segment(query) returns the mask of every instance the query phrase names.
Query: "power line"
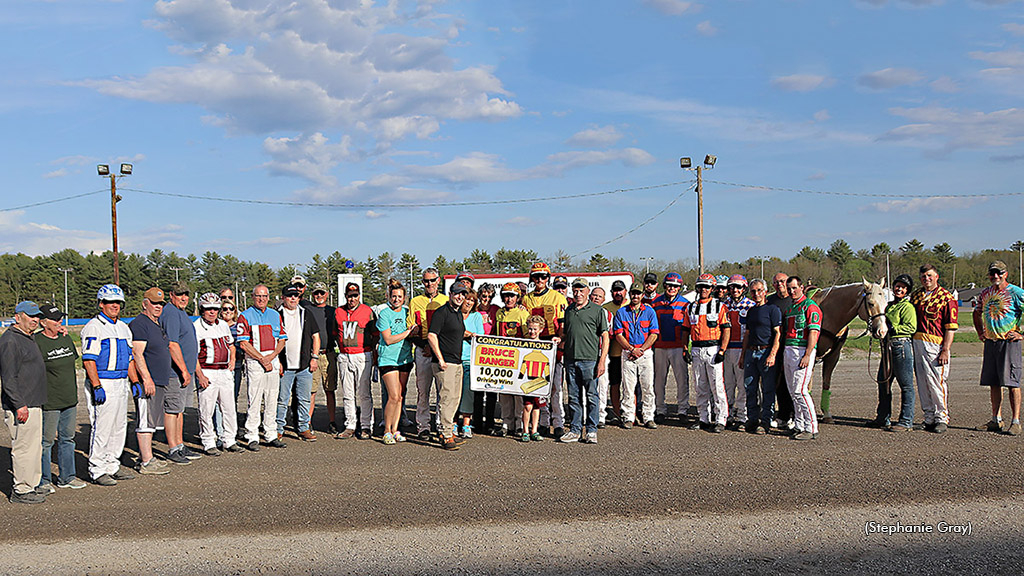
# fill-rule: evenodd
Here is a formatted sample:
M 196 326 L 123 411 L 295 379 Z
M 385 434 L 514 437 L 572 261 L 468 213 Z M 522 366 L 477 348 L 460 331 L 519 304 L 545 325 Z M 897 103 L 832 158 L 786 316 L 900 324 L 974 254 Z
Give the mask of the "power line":
M 338 203 L 264 200 L 220 197 L 164 192 L 131 188 L 120 188 L 124 190 L 159 196 L 233 203 L 267 205 L 336 208 L 417 208 L 495 205 L 552 201 L 609 195 L 627 192 L 643 191 L 668 187 L 691 183 L 693 181 L 682 181 L 661 184 L 596 192 L 544 197 L 497 200 L 464 201 L 410 203 Z
M 41 206 L 92 195 L 108 191 L 104 189 L 54 199 L 8 208 L 0 209 L 0 212 L 6 212 Z
M 711 183 L 725 186 L 770 191 L 779 191 L 809 194 L 855 197 L 884 198 L 933 199 L 944 198 L 979 198 L 1000 197 L 1024 195 L 1024 192 L 1015 192 L 984 194 L 949 194 L 925 195 L 874 193 L 866 193 L 823 191 L 792 188 L 742 184 L 704 179 L 704 183 Z
M 687 193 L 695 189 L 696 185 L 696 181 L 692 181 L 692 184 L 681 192 L 664 207 L 649 218 L 631 229 L 614 238 L 571 256 L 573 258 L 583 255 L 615 242 L 629 235 L 650 223 L 664 213 L 676 203 L 681 198 Z

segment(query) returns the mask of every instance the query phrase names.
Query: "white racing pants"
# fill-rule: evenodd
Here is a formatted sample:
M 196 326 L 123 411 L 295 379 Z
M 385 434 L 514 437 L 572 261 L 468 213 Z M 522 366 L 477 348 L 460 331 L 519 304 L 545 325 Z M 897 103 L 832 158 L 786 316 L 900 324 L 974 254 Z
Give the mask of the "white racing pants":
M 677 414 L 685 415 L 689 406 L 689 368 L 683 358 L 684 348 L 654 348 L 654 390 L 656 413 L 662 415 L 667 415 L 666 390 L 669 368 L 671 367 L 676 385 L 676 392 Z
M 747 419 L 746 396 L 746 390 L 744 382 L 744 368 L 742 364 L 742 348 L 728 348 L 725 355 L 724 366 L 724 381 L 729 411 L 734 420 L 745 423 Z
M 105 474 L 115 474 L 119 468 L 127 431 L 127 409 L 131 395 L 127 377 L 122 379 L 101 379 L 100 381 L 107 398 L 103 404 L 97 405 L 92 404 L 92 396 L 87 388 L 85 393 L 91 426 L 88 473 L 93 480 Z M 84 386 L 91 386 L 87 378 Z
M 599 408 L 599 424 L 602 425 L 606 423 L 607 407 L 609 394 L 610 380 L 608 372 L 609 362 L 608 358 L 606 356 L 605 365 L 605 370 L 597 381 L 598 386 Z
M 234 377 L 233 372 L 226 369 L 207 369 L 202 372 L 209 380 L 208 386 L 204 389 L 198 386 L 200 440 L 205 450 L 215 447 L 218 440 L 213 421 L 214 412 L 218 407 L 222 415 L 222 427 L 219 439 L 225 448 L 236 444 L 237 424 L 236 408 L 234 397 Z
M 941 344 L 915 339 L 913 341 L 914 367 L 921 407 L 924 414 L 924 420 L 926 424 L 949 423 L 948 400 L 948 389 L 946 379 L 949 372 L 949 364 L 941 365 L 937 364 L 937 358 L 941 348 Z
M 246 358 L 245 363 L 248 402 L 247 415 L 245 426 L 245 438 L 248 443 L 257 442 L 259 438 L 259 427 L 261 423 L 261 411 L 265 441 L 270 442 L 277 438 L 276 413 L 280 379 L 280 366 L 279 361 L 276 357 L 272 364 L 272 369 L 268 372 L 264 371 L 263 367 L 256 359 Z
M 632 422 L 636 417 L 636 403 L 635 390 L 639 382 L 641 390 L 641 397 L 643 414 L 641 420 L 646 422 L 654 419 L 655 412 L 654 381 L 653 377 L 654 365 L 653 355 L 649 351 L 637 359 L 631 359 L 628 353 L 624 351 L 621 362 L 621 409 L 623 422 Z
M 794 425 L 797 430 L 817 434 L 818 426 L 814 404 L 810 393 L 810 389 L 816 351 L 812 350 L 807 367 L 800 369 L 799 364 L 806 351 L 804 346 L 785 346 L 784 351 L 784 368 L 788 390 L 792 398 L 794 409 Z
M 718 345 L 705 347 L 691 347 L 691 355 L 695 381 L 695 389 L 699 418 L 702 423 L 726 425 L 728 416 L 728 402 L 724 386 L 723 363 L 714 364 L 713 359 L 719 350 Z M 714 420 L 712 423 L 712 407 L 714 412 Z
M 371 352 L 348 354 L 343 352 L 338 354 L 338 379 L 342 394 L 342 400 L 345 413 L 345 429 L 353 430 L 357 429 L 357 424 L 361 424 L 362 429 L 372 429 L 373 423 L 373 400 L 370 385 L 373 362 Z M 356 406 L 357 402 L 360 414 L 359 422 L 357 422 Z

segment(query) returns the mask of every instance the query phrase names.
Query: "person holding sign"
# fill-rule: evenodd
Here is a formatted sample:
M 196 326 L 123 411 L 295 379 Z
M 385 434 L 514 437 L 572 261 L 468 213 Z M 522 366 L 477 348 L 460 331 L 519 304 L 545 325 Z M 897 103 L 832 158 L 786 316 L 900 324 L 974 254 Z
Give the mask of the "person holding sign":
M 516 282 L 509 282 L 502 287 L 500 295 L 504 306 L 496 312 L 495 335 L 503 337 L 525 337 L 527 320 L 530 315 L 524 307 L 519 304 L 523 292 Z M 517 415 L 523 412 L 522 397 L 503 393 L 500 397 L 502 426 L 494 428 L 494 436 L 504 437 L 507 433 L 514 433 L 520 428 L 516 425 Z
M 581 438 L 586 443 L 596 443 L 599 418 L 599 397 L 596 379 L 604 373 L 609 343 L 607 313 L 602 307 L 589 300 L 590 290 L 587 280 L 577 277 L 572 283 L 573 302 L 568 307 L 565 314 L 563 347 L 566 384 L 568 390 L 570 431 L 559 438 L 562 443 L 570 443 L 579 441 L 583 432 L 583 411 L 582 394 L 586 394 L 587 415 L 586 435 Z
M 544 340 L 552 340 L 555 336 L 560 337 L 562 332 L 562 323 L 567 303 L 565 296 L 559 292 L 548 288 L 548 282 L 551 276 L 550 266 L 542 262 L 537 262 L 531 268 L 530 279 L 534 284 L 534 291 L 526 295 L 523 299 L 523 304 L 531 315 L 541 315 L 545 320 L 545 328 L 540 337 Z M 550 414 L 543 417 L 549 423 L 549 432 L 556 438 L 560 437 L 563 431 L 562 383 L 561 363 L 556 363 L 552 380 L 551 402 L 549 408 Z
M 470 375 L 471 351 L 472 346 L 470 340 L 466 338 L 463 342 L 462 356 L 461 360 L 463 368 L 462 389 L 458 412 L 461 414 L 462 422 L 461 429 L 457 430 L 462 438 L 472 438 L 472 427 L 471 422 L 474 411 L 475 397 L 484 393 L 472 392 Z M 484 334 L 484 323 L 481 315 L 476 312 L 477 293 L 470 288 L 465 295 L 461 310 L 467 336 L 471 334 Z
M 520 442 L 543 441 L 543 437 L 539 434 L 538 429 L 541 409 L 547 404 L 547 398 L 540 396 L 525 396 L 523 400 L 522 420 L 523 424 L 523 432 L 520 438 Z M 550 373 L 550 364 L 542 354 L 535 361 L 528 354 L 523 360 L 521 369 L 528 376 L 532 378 L 546 378 Z M 532 340 L 539 340 L 546 322 L 541 315 L 531 315 L 526 321 L 526 337 Z

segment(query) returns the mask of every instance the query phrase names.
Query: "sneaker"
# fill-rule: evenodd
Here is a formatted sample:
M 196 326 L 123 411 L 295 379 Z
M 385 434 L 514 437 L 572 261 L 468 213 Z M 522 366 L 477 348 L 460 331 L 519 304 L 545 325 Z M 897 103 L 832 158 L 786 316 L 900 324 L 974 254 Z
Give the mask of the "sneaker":
M 395 435 L 396 442 L 402 443 L 407 441 L 407 438 L 400 432 L 395 432 L 394 437 Z
M 191 460 L 184 456 L 181 450 L 171 451 L 167 456 L 166 459 L 171 462 L 178 465 L 187 465 L 191 463 Z
M 991 420 L 989 420 L 984 424 L 977 426 L 975 429 L 979 431 L 983 431 L 994 432 L 998 433 L 1003 431 L 1001 423 Z
M 245 446 L 246 449 L 252 452 L 258 452 L 260 449 L 259 444 L 257 441 L 248 442 Z
M 633 428 L 633 423 L 630 419 L 630 421 L 623 421 L 621 425 L 621 428 L 625 430 L 629 430 Z
M 758 426 L 755 431 L 754 433 L 757 435 L 766 435 L 770 432 L 769 431 L 765 426 Z
M 593 430 L 592 432 L 588 432 L 583 440 L 584 443 L 591 444 L 597 444 L 597 432 Z
M 1005 430 L 1005 434 L 1012 436 L 1017 436 L 1021 434 L 1022 428 L 1021 424 L 1018 421 L 1017 423 L 1013 423 Z
M 386 445 L 393 445 L 397 443 L 397 441 L 394 436 L 391 432 L 386 432 L 383 437 L 383 443 Z
M 94 483 L 101 486 L 115 486 L 118 482 L 108 474 L 104 474 L 92 480 Z
M 529 433 L 524 432 L 519 439 L 520 442 L 527 443 L 531 441 L 531 438 Z
M 606 422 L 604 421 L 599 421 L 598 425 L 597 426 L 598 429 L 602 429 L 606 428 Z
M 473 436 L 472 425 L 463 425 L 462 428 L 462 436 L 467 439 L 471 439 Z
M 496 427 L 492 432 L 493 436 L 498 437 L 504 437 L 507 435 L 507 431 L 505 427 L 503 426 L 501 427 Z
M 645 427 L 648 429 L 657 429 L 658 427 L 656 420 L 649 420 L 645 423 Z
M 923 430 L 931 432 L 934 432 L 937 423 L 933 422 L 931 423 L 925 422 L 923 425 Z
M 243 448 L 240 447 L 238 443 L 234 443 L 224 448 L 225 451 L 235 453 L 242 452 Z
M 932 431 L 937 434 L 941 434 L 946 432 L 948 428 L 947 423 L 943 422 L 937 422 L 934 427 Z
M 327 432 L 333 435 L 338 433 L 339 431 L 337 427 L 335 422 L 330 422 L 328 426 Z
M 36 487 L 34 490 L 37 494 L 46 495 L 51 494 L 56 492 L 55 488 L 51 482 L 45 482 Z
M 12 493 L 9 499 L 11 503 L 28 504 L 37 504 L 45 502 L 45 496 L 33 490 L 25 493 L 12 492 Z
M 721 424 L 716 424 L 709 428 L 709 432 L 714 433 L 721 433 L 725 430 L 725 426 Z
M 429 429 L 426 429 L 418 431 L 417 436 L 419 440 L 425 441 L 429 441 L 431 437 L 431 433 Z
M 78 478 L 74 477 L 68 482 L 63 484 L 58 482 L 56 485 L 59 488 L 82 489 L 88 485 L 85 482 Z
M 565 433 L 563 427 L 558 426 L 560 427 L 555 427 L 552 433 L 552 437 L 557 440 L 561 438 Z
M 662 414 L 656 414 L 653 421 L 658 424 L 663 424 L 666 417 Z
M 202 458 L 202 454 L 199 453 L 190 449 L 188 446 L 182 445 L 181 451 L 185 457 L 191 460 L 197 460 Z
M 562 443 L 573 443 L 578 442 L 581 434 L 571 431 L 566 433 L 559 437 L 558 441 Z
M 371 430 L 367 428 L 362 428 L 357 434 L 356 438 L 362 440 L 371 439 L 372 435 Z
M 134 479 L 135 475 L 128 469 L 124 467 L 119 467 L 119 469 L 110 477 L 117 481 L 122 481 Z
M 534 433 L 530 434 L 530 440 L 533 441 L 537 442 L 541 442 L 545 439 L 538 433 Z
M 315 442 L 317 439 L 316 435 L 310 430 L 304 430 L 306 431 L 298 432 L 298 436 L 301 440 L 311 442 Z
M 817 435 L 812 433 L 808 431 L 801 431 L 791 436 L 791 439 L 801 441 L 807 440 L 811 440 L 815 439 Z
M 212 447 L 204 450 L 204 454 L 216 457 L 221 455 L 222 451 L 215 446 Z
M 164 475 L 169 473 L 168 467 L 155 457 L 148 462 L 140 462 L 137 466 L 137 471 L 142 475 Z
M 275 439 L 271 441 L 266 443 L 268 446 L 276 448 L 285 448 L 286 444 L 279 438 L 275 438 Z
M 912 425 L 906 425 L 896 424 L 889 427 L 888 430 L 891 432 L 908 432 L 914 429 L 913 428 Z
M 460 446 L 456 441 L 454 435 L 450 437 L 444 437 L 442 434 L 439 439 L 442 448 L 448 451 L 458 450 Z
M 703 429 L 705 425 L 704 423 L 699 421 L 694 421 L 688 428 L 689 430 L 693 430 L 695 431 Z

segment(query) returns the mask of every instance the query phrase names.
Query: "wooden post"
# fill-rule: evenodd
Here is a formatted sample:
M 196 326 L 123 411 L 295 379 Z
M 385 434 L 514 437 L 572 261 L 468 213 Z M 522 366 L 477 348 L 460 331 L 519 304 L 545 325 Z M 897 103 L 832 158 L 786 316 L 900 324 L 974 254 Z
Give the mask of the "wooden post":
M 698 165 L 696 168 L 697 182 L 697 209 L 698 213 L 697 218 L 698 243 L 699 261 L 699 273 L 703 274 L 705 269 L 704 266 L 704 253 L 703 230 L 703 211 L 702 188 L 702 166 Z
M 118 200 L 116 189 L 116 179 L 115 174 L 110 173 L 111 203 L 112 235 L 112 239 L 114 274 L 114 284 L 120 285 L 119 278 L 119 254 L 117 228 L 117 217 L 116 204 Z

